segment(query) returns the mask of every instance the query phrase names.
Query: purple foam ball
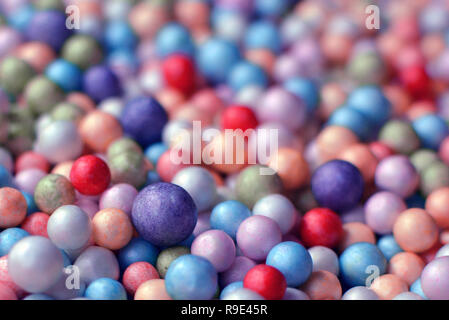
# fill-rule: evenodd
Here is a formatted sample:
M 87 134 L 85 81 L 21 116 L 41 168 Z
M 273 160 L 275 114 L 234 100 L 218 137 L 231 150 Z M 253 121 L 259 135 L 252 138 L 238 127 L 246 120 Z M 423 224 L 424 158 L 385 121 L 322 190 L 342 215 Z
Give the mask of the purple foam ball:
M 255 266 L 257 266 L 255 262 L 247 257 L 243 256 L 237 256 L 234 261 L 232 265 L 224 272 L 220 273 L 220 283 L 223 288 L 229 284 L 234 282 L 243 281 L 244 278 L 247 272 Z
M 164 109 L 157 100 L 151 97 L 139 97 L 128 102 L 122 112 L 120 119 L 125 133 L 135 140 L 145 148 L 152 143 L 161 141 L 162 131 L 168 120 L 168 115 Z
M 83 82 L 83 86 L 84 90 L 91 98 L 97 102 L 100 102 L 108 98 L 121 96 L 122 90 L 118 77 L 112 70 L 106 66 L 98 65 L 90 68 L 85 72 Z
M 87 285 L 93 281 L 100 278 L 110 278 L 116 280 L 119 278 L 119 265 L 117 259 L 112 251 L 102 247 L 96 246 L 90 246 L 79 255 L 74 264 L 78 268 L 79 272 L 80 280 Z
M 359 170 L 352 164 L 346 161 L 340 160 L 333 160 L 323 164 L 315 170 L 311 180 L 312 192 L 319 205 L 330 209 L 334 211 L 340 212 L 351 209 L 357 205 L 363 195 L 364 184 L 362 176 Z
M 188 238 L 192 233 L 195 227 L 198 215 L 196 206 L 191 196 L 182 188 L 174 184 L 161 182 L 150 185 L 143 189 L 137 196 L 134 202 L 132 212 L 132 220 L 135 227 L 141 237 L 153 244 L 157 246 L 172 246 Z
M 66 28 L 66 15 L 60 11 L 52 10 L 47 10 L 45 11 L 38 11 L 31 20 L 26 30 L 27 38 L 31 41 L 36 41 L 45 43 L 52 47 L 55 51 L 59 51 L 66 39 L 72 35 L 73 31 L 70 29 Z
M 431 261 L 423 270 L 421 276 L 421 283 L 422 289 L 424 293 L 429 299 L 434 300 L 449 300 L 449 256 L 444 256 Z

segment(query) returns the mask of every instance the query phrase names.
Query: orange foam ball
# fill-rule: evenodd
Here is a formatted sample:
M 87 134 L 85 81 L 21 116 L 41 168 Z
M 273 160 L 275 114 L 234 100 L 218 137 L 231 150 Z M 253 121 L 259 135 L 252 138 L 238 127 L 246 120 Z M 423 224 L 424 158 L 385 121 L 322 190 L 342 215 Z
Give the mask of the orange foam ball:
M 373 181 L 378 161 L 376 157 L 367 145 L 358 143 L 347 146 L 337 157 L 338 159 L 345 160 L 351 163 L 359 169 L 365 182 L 369 182 Z
M 407 210 L 400 214 L 393 227 L 393 234 L 398 244 L 403 250 L 418 253 L 424 252 L 432 247 L 438 239 L 438 227 L 434 220 L 424 209 L 413 208 Z
M 388 273 L 393 274 L 397 276 L 406 282 L 408 286 L 409 286 L 420 277 L 422 271 L 425 266 L 424 262 L 417 254 L 410 252 L 400 252 L 393 256 L 389 261 L 388 269 Z
M 426 200 L 425 207 L 426 211 L 432 216 L 439 228 L 449 228 L 449 187 L 444 187 L 435 190 L 429 194 Z
M 351 222 L 343 224 L 343 235 L 338 246 L 340 251 L 344 251 L 348 247 L 353 244 L 359 242 L 366 242 L 374 244 L 376 243 L 376 239 L 374 233 L 366 224 L 358 222 Z
M 56 57 L 55 53 L 51 47 L 46 44 L 41 42 L 34 42 L 27 42 L 21 45 L 15 50 L 15 54 L 17 58 L 23 60 L 33 67 L 38 73 L 42 73 L 45 69 Z
M 27 208 L 27 204 L 26 200 L 20 191 L 16 189 L 8 187 L 3 187 L 5 188 L 0 188 L 0 228 L 7 228 L 14 227 L 20 225 L 26 216 Z
M 323 270 L 320 270 L 313 272 L 305 284 L 299 288 L 309 296 L 311 300 L 339 300 L 342 295 L 342 288 L 340 283 L 337 277 L 333 273 Z
M 358 138 L 351 130 L 344 127 L 338 126 L 329 126 L 324 128 L 317 137 L 317 146 L 320 158 L 324 161 L 330 160 L 335 158 L 341 151 L 350 146 L 354 144 L 360 142 Z
M 68 179 L 70 180 L 70 172 L 74 161 L 67 161 L 58 164 L 52 169 L 51 173 L 56 174 L 62 175 Z
M 173 300 L 168 294 L 165 287 L 165 281 L 162 279 L 153 279 L 145 282 L 140 285 L 136 291 L 134 298 L 134 300 Z
M 128 244 L 132 237 L 133 231 L 133 227 L 128 215 L 120 209 L 112 208 L 106 208 L 96 213 L 92 220 L 93 232 L 93 236 L 96 243 L 101 246 L 113 250 L 117 250 L 122 248 Z
M 301 153 L 301 152 L 291 148 L 280 148 L 277 153 L 277 154 L 271 157 L 268 163 L 268 166 L 277 172 L 281 179 L 285 189 L 288 190 L 296 189 L 306 184 L 309 180 L 310 172 L 308 164 Z
M 82 120 L 79 127 L 80 134 L 86 145 L 96 152 L 104 153 L 112 142 L 123 135 L 123 130 L 118 120 L 113 116 L 107 113 L 100 111 L 93 111 L 86 115 Z
M 403 292 L 408 291 L 408 287 L 406 282 L 396 275 L 390 274 L 386 274 L 376 278 L 372 283 L 370 289 L 374 291 L 378 296 L 382 300 L 391 300 L 398 295 Z

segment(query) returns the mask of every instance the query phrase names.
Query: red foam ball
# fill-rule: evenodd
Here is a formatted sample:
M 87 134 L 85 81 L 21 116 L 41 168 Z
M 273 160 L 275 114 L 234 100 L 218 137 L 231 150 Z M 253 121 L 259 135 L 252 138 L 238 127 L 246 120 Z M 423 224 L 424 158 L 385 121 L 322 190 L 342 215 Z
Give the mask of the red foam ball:
M 176 173 L 185 168 L 189 166 L 189 164 L 179 163 L 174 163 L 170 157 L 171 148 L 162 154 L 159 159 L 156 166 L 156 171 L 163 182 L 171 182 Z
M 263 264 L 259 264 L 261 265 L 257 265 L 248 271 L 244 278 L 243 283 L 244 288 L 246 288 L 256 292 L 268 300 L 278 300 L 282 299 L 285 293 L 287 286 L 286 280 L 283 274 L 277 269 L 273 267 Z
M 162 64 L 162 71 L 166 84 L 170 87 L 178 90 L 187 95 L 193 92 L 195 88 L 196 80 L 196 76 L 195 67 L 192 60 L 188 57 L 184 55 L 180 54 L 172 54 L 165 59 Z
M 307 247 L 317 246 L 323 246 L 332 248 L 337 246 L 343 234 L 342 222 L 337 214 L 331 210 L 326 208 L 316 208 L 307 212 L 303 217 L 301 221 L 299 230 L 301 239 Z
M 400 71 L 399 76 L 402 83 L 407 90 L 412 94 L 417 97 L 427 97 L 430 93 L 430 79 L 426 71 L 424 66 L 420 65 L 410 65 Z
M 233 105 L 226 108 L 223 113 L 221 119 L 221 125 L 223 129 L 231 129 L 233 130 L 240 129 L 244 131 L 248 129 L 253 129 L 257 127 L 258 123 L 257 119 L 252 109 L 245 106 L 239 105 Z
M 111 178 L 111 174 L 108 165 L 101 159 L 93 155 L 87 155 L 79 158 L 74 162 L 70 172 L 70 179 L 75 189 L 79 191 L 81 194 L 88 195 L 99 195 L 108 188 Z
M 15 165 L 15 169 L 16 173 L 28 169 L 39 169 L 43 171 L 44 172 L 48 172 L 50 169 L 50 164 L 46 158 L 42 155 L 36 152 L 32 151 L 28 151 L 23 153 L 17 158 Z
M 155 279 L 159 279 L 159 275 L 157 271 L 154 266 L 147 262 L 142 261 L 136 262 L 127 267 L 123 275 L 123 279 L 122 281 L 125 288 L 130 294 L 134 295 L 139 286 L 144 282 L 150 280 Z
M 49 238 L 48 237 L 47 228 L 47 224 L 49 219 L 49 215 L 45 213 L 41 212 L 36 212 L 26 217 L 21 226 L 21 228 L 28 232 L 31 235 L 41 236 Z
M 0 295 L 0 300 L 16 300 L 18 296 L 20 298 L 22 297 L 27 293 L 14 282 L 9 274 L 8 269 L 8 257 L 7 255 L 0 258 L 0 284 L 1 284 L 8 287 L 13 291 L 14 295 L 14 296 L 11 295 L 8 291 L 9 290 L 4 290 L 0 289 Z M 16 296 L 16 299 L 5 299 L 1 298 L 4 294 L 5 294 L 10 297 Z

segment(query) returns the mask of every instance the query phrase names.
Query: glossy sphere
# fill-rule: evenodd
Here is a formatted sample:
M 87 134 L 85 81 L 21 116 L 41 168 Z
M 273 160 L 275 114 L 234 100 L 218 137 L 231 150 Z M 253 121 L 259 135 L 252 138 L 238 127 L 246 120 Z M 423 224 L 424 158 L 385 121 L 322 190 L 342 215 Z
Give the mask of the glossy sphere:
M 82 73 L 80 69 L 74 64 L 63 59 L 58 59 L 49 64 L 46 69 L 45 74 L 47 78 L 54 82 L 66 92 L 72 91 L 76 91 L 81 89 L 82 81 Z
M 256 260 L 262 260 L 266 258 L 270 250 L 277 244 L 281 242 L 282 235 L 279 227 L 276 222 L 271 219 L 264 216 L 256 215 L 248 218 L 241 223 L 238 229 L 236 238 L 238 246 L 246 257 Z
M 269 194 L 276 193 L 280 193 L 282 186 L 282 182 L 277 174 L 265 175 L 261 174 L 261 168 L 263 171 L 266 167 L 258 165 L 254 165 L 244 169 L 240 172 L 236 182 L 235 191 L 236 191 L 237 199 L 246 205 L 251 209 L 259 199 Z
M 135 293 L 134 300 L 173 300 L 168 294 L 165 287 L 165 281 L 161 279 L 154 279 L 143 282 L 138 288 Z
M 425 265 L 423 260 L 417 255 L 413 253 L 409 252 L 400 252 L 391 258 L 389 262 L 388 269 L 388 273 L 397 275 L 398 276 L 407 283 L 408 287 L 409 286 L 418 279 Z
M 425 209 L 432 217 L 440 228 L 449 228 L 449 187 L 445 187 L 441 188 L 435 190 L 431 193 L 429 195 L 426 199 Z
M 15 189 L 7 187 L 3 187 L 5 188 L 0 188 L 0 228 L 7 228 L 17 226 L 24 220 L 26 215 L 27 209 L 27 204 L 25 199 L 21 192 Z
M 124 286 L 128 293 L 134 295 L 141 284 L 149 280 L 155 279 L 159 279 L 159 275 L 156 269 L 150 264 L 142 261 L 143 262 L 137 262 L 130 265 L 125 271 L 123 275 L 123 279 L 122 281 Z
M 55 174 L 50 174 L 40 180 L 35 190 L 34 197 L 36 204 L 39 208 L 42 211 L 49 214 L 53 213 L 58 207 L 65 205 L 73 204 L 75 201 L 75 191 L 73 187 L 68 179 L 61 175 Z
M 304 185 L 308 182 L 310 174 L 309 171 L 309 166 L 301 152 L 292 148 L 283 147 L 277 150 L 277 154 L 271 156 L 268 163 L 269 167 L 276 171 L 276 172 L 281 178 L 284 189 L 289 190 L 296 189 Z
M 68 205 L 60 207 L 53 212 L 48 221 L 47 230 L 49 237 L 58 248 L 66 250 L 73 250 L 82 248 L 89 240 L 92 234 L 92 225 L 89 216 L 82 210 L 78 207 L 73 205 Z
M 378 160 L 367 145 L 359 143 L 353 144 L 347 147 L 339 153 L 337 157 L 338 159 L 347 161 L 351 163 L 358 168 L 363 177 L 365 182 L 371 182 L 374 178 L 375 171 L 378 163 Z
M 435 190 L 440 188 L 449 186 L 449 167 L 444 163 L 440 161 L 435 161 L 427 166 L 421 173 L 420 186 L 420 190 L 422 194 L 426 196 Z
M 342 300 L 379 300 L 379 298 L 376 293 L 372 290 L 366 287 L 362 286 L 357 286 L 352 288 L 345 292 L 346 293 L 342 296 Z
M 412 152 L 417 149 L 420 145 L 420 141 L 413 128 L 408 122 L 400 120 L 391 120 L 385 124 L 379 134 L 379 140 L 383 142 L 388 146 L 397 152 L 404 154 L 408 154 Z
M 227 270 L 233 263 L 235 255 L 235 246 L 231 237 L 221 230 L 210 230 L 202 233 L 196 237 L 191 246 L 191 253 L 195 255 L 204 257 L 211 262 L 217 272 L 221 272 Z
M 414 129 L 422 143 L 423 147 L 437 150 L 441 143 L 444 139 L 449 134 L 449 130 L 447 125 L 445 121 L 440 117 L 436 115 L 430 114 L 417 118 L 412 124 Z
M 17 174 L 21 171 L 29 169 L 38 169 L 44 172 L 48 172 L 50 168 L 50 165 L 45 157 L 38 153 L 32 151 L 28 151 L 23 153 L 16 159 L 15 166 L 15 170 Z
M 133 201 L 139 192 L 132 185 L 123 183 L 124 184 L 117 184 L 113 186 L 104 192 L 101 196 L 99 204 L 100 209 L 110 208 L 114 208 L 119 209 L 126 213 L 126 214 L 131 215 Z
M 107 208 L 97 212 L 92 220 L 93 232 L 93 236 L 96 243 L 101 246 L 113 250 L 117 250 L 122 248 L 128 244 L 132 237 L 133 229 L 129 216 L 124 212 L 119 209 L 111 208 Z
M 180 24 L 176 23 L 167 23 L 160 29 L 156 36 L 155 42 L 157 54 L 162 57 L 175 53 L 180 53 L 188 55 L 192 55 L 194 48 L 193 42 L 188 30 Z
M 221 287 L 225 287 L 232 283 L 244 281 L 243 280 L 248 271 L 256 265 L 254 261 L 244 256 L 237 256 L 234 260 L 233 264 L 224 272 L 220 273 L 220 281 Z
M 298 243 L 289 241 L 278 244 L 271 249 L 266 260 L 266 264 L 275 268 L 283 274 L 289 287 L 297 287 L 306 282 L 312 272 L 313 264 L 312 259 L 308 251 L 303 246 Z
M 374 245 L 366 242 L 359 242 L 350 246 L 341 254 L 339 259 L 340 263 L 340 271 L 343 281 L 349 286 L 366 286 L 371 278 L 369 277 L 372 272 L 377 271 L 380 276 L 386 272 L 387 262 L 381 251 Z
M 221 116 L 221 125 L 222 129 L 230 129 L 234 130 L 239 129 L 245 131 L 249 129 L 254 129 L 257 127 L 258 123 L 257 119 L 252 109 L 245 106 L 239 105 L 231 105 L 225 109 Z
M 127 299 L 125 290 L 121 283 L 115 280 L 107 278 L 99 278 L 94 281 L 86 288 L 85 297 L 94 300 L 125 300 Z
M 191 197 L 192 197 L 199 212 L 202 212 L 210 208 L 214 203 L 216 196 L 216 183 L 211 173 L 207 170 L 201 167 L 193 166 L 181 170 L 176 174 L 171 182 L 181 187 L 188 192 Z
M 217 274 L 213 266 L 209 261 L 202 257 L 195 256 L 190 254 L 188 255 L 184 255 L 178 258 L 170 265 L 165 278 L 166 289 L 168 293 L 173 299 L 178 300 L 192 299 L 193 300 L 204 300 L 211 299 L 215 294 L 217 287 Z
M 342 224 L 340 219 L 336 213 L 326 208 L 317 208 L 309 211 L 302 218 L 299 228 L 301 239 L 307 246 L 323 246 L 331 248 L 337 246 L 343 234 Z
M 354 109 L 350 108 L 346 106 L 342 106 L 334 111 L 329 118 L 327 125 L 341 126 L 346 128 L 350 130 L 357 135 L 358 139 L 364 140 L 368 139 L 372 132 L 372 125 L 367 117 L 360 112 Z
M 117 257 L 120 265 L 120 269 L 123 271 L 130 265 L 135 262 L 144 261 L 156 266 L 156 260 L 158 259 L 159 249 L 147 241 L 140 238 L 133 238 L 126 246 L 119 250 Z
M 50 163 L 56 163 L 74 159 L 80 156 L 83 146 L 81 138 L 74 123 L 64 120 L 58 120 L 51 123 L 43 129 L 38 136 L 35 146 L 35 150 L 43 155 Z
M 268 83 L 267 77 L 263 69 L 257 65 L 250 62 L 244 61 L 240 61 L 233 66 L 228 76 L 227 82 L 228 86 L 236 92 L 242 89 L 247 86 L 253 85 L 257 85 L 262 87 L 266 87 Z
M 105 152 L 111 143 L 122 136 L 123 132 L 119 122 L 116 118 L 109 114 L 101 111 L 93 111 L 86 115 L 81 122 L 79 126 L 79 131 L 84 143 L 94 151 L 99 152 Z
M 432 217 L 422 209 L 414 208 L 405 211 L 399 216 L 394 225 L 393 230 L 394 237 L 401 248 L 407 251 L 411 251 L 417 253 L 423 252 L 431 248 L 437 240 L 438 236 L 438 228 Z
M 195 68 L 193 63 L 191 59 L 185 55 L 177 54 L 172 54 L 165 58 L 162 64 L 162 71 L 166 84 L 170 87 L 178 90 L 183 93 L 187 95 L 191 93 L 195 88 L 195 81 L 196 83 L 195 74 Z
M 120 119 L 125 133 L 134 139 L 145 148 L 152 143 L 160 141 L 163 127 L 164 127 L 168 120 L 167 114 L 158 101 L 150 97 L 137 98 L 127 103 L 121 115 Z
M 311 180 L 312 190 L 315 198 L 320 205 L 335 211 L 338 211 L 350 209 L 356 205 L 361 198 L 363 190 L 363 180 L 359 170 L 355 166 L 348 162 L 340 160 L 332 160 L 322 165 L 315 170 Z
M 281 87 L 271 87 L 261 98 L 260 104 L 257 109 L 257 117 L 260 122 L 266 122 L 268 121 L 280 123 L 293 132 L 303 127 L 306 121 L 307 109 L 304 102 L 293 94 Z
M 280 300 L 284 296 L 287 285 L 286 280 L 284 276 L 280 271 L 275 268 L 271 266 L 261 264 L 256 266 L 249 270 L 245 277 L 243 281 L 244 287 L 258 293 L 266 299 L 269 300 Z
M 132 220 L 135 227 L 142 237 L 157 246 L 168 246 L 173 245 L 187 238 L 192 232 L 195 226 L 197 218 L 197 209 L 191 196 L 182 188 L 173 184 L 165 183 L 156 183 L 145 188 L 139 193 L 134 202 L 132 212 Z
M 63 257 L 60 251 L 49 239 L 37 236 L 32 236 L 24 238 L 13 247 L 8 256 L 8 271 L 13 281 L 25 290 L 32 293 L 43 292 L 54 284 L 61 276 L 63 268 Z
M 371 196 L 366 203 L 364 208 L 365 212 L 365 217 L 367 225 L 375 232 L 379 234 L 389 234 L 393 231 L 393 226 L 400 214 L 407 209 L 406 205 L 400 197 L 393 193 L 384 191 L 385 192 L 379 192 Z
M 108 250 L 108 249 L 96 246 L 90 246 L 80 254 L 78 258 L 75 261 L 73 265 L 79 268 L 79 272 L 80 280 L 88 285 L 93 281 L 100 278 L 110 278 L 115 280 L 119 278 L 119 266 L 116 258 L 112 251 Z
M 424 269 L 421 276 L 421 282 L 422 290 L 426 297 L 433 300 L 445 300 L 449 299 L 449 295 L 448 284 L 449 279 L 447 275 L 449 266 L 449 257 L 440 257 L 430 262 Z
M 72 166 L 70 173 L 70 179 L 72 184 L 76 190 L 85 195 L 98 195 L 105 191 L 109 185 L 111 177 L 110 171 L 106 163 L 101 158 L 91 155 L 86 155 L 76 160 Z
M 323 246 L 314 246 L 308 250 L 309 253 L 312 259 L 313 265 L 313 271 L 323 270 L 328 271 L 338 276 L 339 272 L 339 262 L 337 254 L 333 250 Z
M 238 201 L 233 200 L 229 200 L 220 203 L 216 205 L 213 209 L 211 213 L 210 220 L 210 224 L 211 228 L 216 229 L 222 230 L 228 234 L 235 241 L 237 231 L 241 223 L 246 219 L 251 216 L 251 211 L 242 203 Z
M 379 297 L 382 300 L 391 300 L 398 295 L 404 292 L 408 291 L 407 283 L 397 276 L 392 274 L 385 274 L 374 279 L 370 287 L 370 289 L 374 291 Z
M 240 288 L 234 290 L 222 297 L 222 300 L 266 300 L 261 295 L 251 290 L 244 288 Z
M 265 216 L 274 220 L 279 226 L 281 230 L 282 234 L 286 234 L 291 230 L 295 223 L 297 214 L 294 206 L 286 197 L 279 194 L 272 194 L 259 199 L 256 203 L 253 208 L 253 215 L 260 215 Z
M 389 260 L 395 255 L 398 253 L 403 251 L 397 243 L 393 235 L 386 235 L 384 236 L 383 236 L 378 240 L 377 245 L 379 249 L 384 255 L 387 260 Z
M 399 155 L 395 155 L 386 158 L 381 161 L 377 167 L 375 175 L 375 182 L 378 188 L 396 193 L 398 195 L 404 198 L 413 194 L 417 187 L 419 182 L 419 177 L 416 170 L 407 157 Z
M 3 256 L 7 255 L 12 247 L 20 240 L 27 236 L 30 236 L 28 232 L 20 228 L 10 228 L 3 230 L 0 234 L 0 255 Z
M 45 213 L 40 212 L 36 212 L 32 214 L 26 217 L 26 218 L 21 225 L 21 228 L 26 231 L 31 235 L 35 235 L 45 237 L 49 238 L 48 237 L 47 228 L 47 224 L 49 219 L 49 215 Z
M 174 260 L 183 255 L 190 254 L 190 249 L 186 247 L 182 246 L 173 246 L 175 247 L 170 247 L 163 250 L 160 253 L 157 257 L 157 260 L 155 264 L 161 278 L 165 278 L 165 276 L 169 267 Z
M 320 156 L 324 160 L 330 160 L 335 157 L 336 157 L 339 152 L 349 146 L 358 142 L 358 138 L 351 130 L 345 127 L 341 126 L 335 126 L 331 125 L 326 127 L 318 134 L 317 139 L 317 144 Z
M 311 300 L 340 300 L 342 293 L 342 289 L 339 281 L 337 277 L 333 274 L 327 271 L 321 270 L 312 273 L 308 280 L 300 289 L 309 296 Z

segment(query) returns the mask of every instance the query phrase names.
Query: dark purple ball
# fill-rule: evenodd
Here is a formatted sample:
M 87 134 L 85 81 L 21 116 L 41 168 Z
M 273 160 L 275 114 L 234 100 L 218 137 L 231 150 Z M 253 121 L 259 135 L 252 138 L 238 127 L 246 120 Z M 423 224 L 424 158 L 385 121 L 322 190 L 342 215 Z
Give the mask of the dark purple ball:
M 122 90 L 119 79 L 111 69 L 106 66 L 102 65 L 98 65 L 90 68 L 85 72 L 83 82 L 83 87 L 85 92 L 94 100 L 98 102 L 111 97 L 117 97 L 122 94 Z
M 59 51 L 66 39 L 70 37 L 73 33 L 73 30 L 66 28 L 66 16 L 63 12 L 54 10 L 47 10 L 45 11 L 39 11 L 34 14 L 26 30 L 26 34 L 29 40 L 34 41 L 42 42 L 47 44 L 57 51 Z
M 134 200 L 132 212 L 132 220 L 134 225 L 140 236 L 154 245 L 161 247 L 165 247 L 174 245 L 188 238 L 192 233 L 195 227 L 197 220 L 197 209 L 191 196 L 182 188 L 174 184 L 161 182 L 148 186 L 141 191 Z
M 340 160 L 333 160 L 325 163 L 316 169 L 311 179 L 312 193 L 320 206 L 328 208 L 332 210 L 341 212 L 352 208 L 358 204 L 363 194 L 364 184 L 362 176 L 359 170 L 352 164 L 346 161 Z
M 121 115 L 121 120 L 122 126 L 126 134 L 128 135 L 138 142 L 144 148 L 153 143 L 161 140 L 162 131 L 168 120 L 167 114 L 164 108 L 159 103 L 157 100 L 151 97 L 139 97 L 127 103 Z

